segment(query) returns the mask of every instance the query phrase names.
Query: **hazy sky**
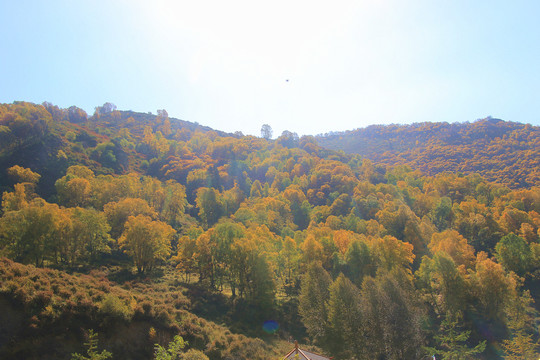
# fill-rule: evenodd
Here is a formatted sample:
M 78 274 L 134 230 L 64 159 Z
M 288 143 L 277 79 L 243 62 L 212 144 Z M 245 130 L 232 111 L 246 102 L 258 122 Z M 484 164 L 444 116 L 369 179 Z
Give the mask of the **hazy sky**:
M 39 103 L 49 101 L 61 107 L 79 106 L 91 114 L 95 106 L 112 101 L 119 109 L 145 112 L 166 109 L 171 116 L 232 132 L 259 135 L 262 123 L 270 123 L 276 137 L 285 129 L 302 135 L 352 129 L 377 124 L 435 121 L 462 122 L 490 116 L 540 126 L 540 1 L 447 0 L 267 1 L 250 0 L 188 1 L 86 0 L 57 1 L 0 0 L 0 103 L 22 100 Z

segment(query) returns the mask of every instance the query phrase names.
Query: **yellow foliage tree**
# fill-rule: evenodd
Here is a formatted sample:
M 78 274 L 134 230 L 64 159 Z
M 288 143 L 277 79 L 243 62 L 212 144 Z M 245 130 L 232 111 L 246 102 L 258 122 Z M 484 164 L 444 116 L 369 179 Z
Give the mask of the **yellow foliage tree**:
M 157 260 L 164 260 L 170 253 L 171 242 L 172 236 L 177 232 L 169 225 L 160 221 L 153 221 L 150 217 L 143 215 L 138 215 L 129 217 L 125 225 L 125 229 L 118 241 L 121 248 L 134 258 L 133 259 L 139 273 L 143 273 L 147 271 L 151 271 Z
M 447 230 L 441 233 L 434 233 L 431 241 L 428 246 L 432 253 L 444 252 L 450 256 L 457 265 L 463 265 L 467 268 L 471 268 L 474 264 L 475 260 L 474 248 L 468 244 L 466 239 L 455 230 Z

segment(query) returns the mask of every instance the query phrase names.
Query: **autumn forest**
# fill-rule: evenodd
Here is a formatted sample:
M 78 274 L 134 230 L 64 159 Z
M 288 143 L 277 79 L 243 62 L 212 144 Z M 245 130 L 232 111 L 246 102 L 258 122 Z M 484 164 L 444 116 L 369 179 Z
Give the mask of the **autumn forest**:
M 537 359 L 540 352 L 538 327 L 540 303 L 540 127 L 489 118 L 460 124 L 430 123 L 368 127 L 347 132 L 301 137 L 287 130 L 273 138 L 270 126 L 264 126 L 260 137 L 224 132 L 169 117 L 165 109 L 156 114 L 117 110 L 114 104 L 108 102 L 90 114 L 75 106 L 63 109 L 50 103 L 15 102 L 0 105 L 0 359 L 283 359 L 296 339 L 303 348 L 337 359 L 488 359 Z

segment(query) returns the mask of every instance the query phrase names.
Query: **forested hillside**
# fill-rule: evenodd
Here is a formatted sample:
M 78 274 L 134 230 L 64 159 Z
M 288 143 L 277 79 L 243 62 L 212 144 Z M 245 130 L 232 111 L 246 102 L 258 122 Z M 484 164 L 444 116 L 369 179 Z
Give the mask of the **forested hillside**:
M 531 359 L 538 355 L 538 318 L 540 254 L 540 194 L 537 157 L 520 157 L 524 181 L 493 183 L 471 170 L 469 174 L 445 172 L 428 175 L 406 165 L 392 166 L 357 155 L 325 149 L 312 137 L 285 132 L 275 140 L 223 133 L 171 118 L 161 109 L 157 116 L 116 110 L 113 104 L 104 104 L 90 117 L 80 109 L 22 103 L 0 105 L 0 170 L 3 193 L 0 226 L 0 292 L 0 358 L 70 358 L 70 354 L 84 352 L 84 335 L 91 329 L 100 334 L 99 349 L 107 349 L 115 359 L 164 359 L 163 351 L 177 334 L 188 343 L 168 348 L 186 359 L 278 359 L 293 347 L 285 341 L 295 339 L 337 359 L 420 359 L 430 357 L 470 359 Z M 536 128 L 529 126 L 530 142 L 520 140 L 523 148 L 538 140 Z M 511 132 L 522 139 L 527 126 L 503 123 L 517 128 Z M 503 149 L 515 140 L 499 136 Z
M 490 181 L 497 182 L 515 188 L 539 185 L 540 179 L 540 127 L 524 124 L 508 122 L 496 119 L 487 118 L 470 123 L 418 123 L 410 125 L 375 125 L 356 130 L 316 136 L 318 143 L 323 147 L 362 155 L 378 163 L 392 166 L 397 165 L 406 165 L 430 175 L 435 175 L 444 171 L 459 172 L 466 174 L 478 173 Z

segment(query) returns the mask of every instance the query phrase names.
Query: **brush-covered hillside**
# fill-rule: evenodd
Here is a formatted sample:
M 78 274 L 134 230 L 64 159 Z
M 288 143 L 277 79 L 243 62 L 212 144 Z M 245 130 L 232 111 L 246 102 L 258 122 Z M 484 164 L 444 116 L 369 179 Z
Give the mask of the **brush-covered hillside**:
M 356 155 L 325 149 L 312 137 L 285 132 L 275 140 L 225 133 L 168 117 L 163 109 L 157 116 L 117 110 L 111 103 L 98 108 L 91 117 L 75 106 L 65 110 L 52 105 L 18 102 L 0 105 L 0 185 L 2 189 L 0 236 L 0 357 L 8 359 L 82 359 L 100 355 L 117 359 L 279 359 L 293 347 L 289 340 L 298 340 L 301 346 L 337 359 L 418 359 L 430 357 L 493 359 L 534 358 L 538 353 L 537 311 L 540 298 L 540 188 L 522 183 L 520 189 L 492 182 L 475 172 L 426 174 L 407 165 L 392 166 Z M 522 171 L 538 172 L 538 165 Z
M 431 175 L 435 175 L 444 171 L 459 172 L 466 174 L 477 173 L 489 180 L 510 186 L 514 188 L 539 185 L 540 181 L 540 127 L 512 122 L 506 122 L 498 119 L 486 118 L 470 123 L 417 123 L 410 125 L 375 125 L 351 131 L 331 133 L 317 136 L 318 143 L 323 147 L 362 155 L 378 163 L 392 166 L 397 165 L 405 165 Z

